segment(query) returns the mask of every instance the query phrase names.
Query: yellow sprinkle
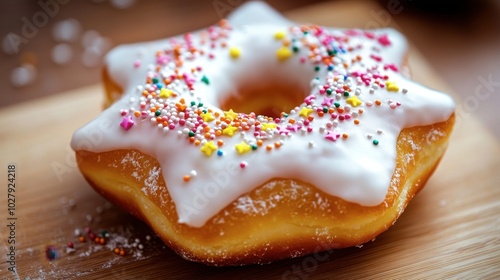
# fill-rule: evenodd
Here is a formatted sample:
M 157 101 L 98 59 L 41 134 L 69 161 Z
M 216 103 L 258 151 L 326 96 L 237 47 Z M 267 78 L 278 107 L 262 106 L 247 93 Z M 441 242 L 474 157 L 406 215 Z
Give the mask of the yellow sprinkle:
M 289 49 L 285 47 L 282 47 L 276 51 L 276 55 L 279 61 L 284 61 L 291 57 L 292 53 Z
M 205 142 L 203 146 L 199 150 L 207 156 L 211 156 L 212 153 L 217 150 L 217 146 L 214 143 L 214 141 L 208 141 L 210 142 Z
M 396 83 L 391 81 L 388 81 L 385 83 L 388 91 L 397 92 L 399 91 L 399 88 Z
M 277 124 L 273 123 L 265 123 L 261 124 L 261 130 L 265 130 L 264 131 L 271 129 L 275 129 L 277 126 Z
M 356 107 L 362 104 L 362 101 L 357 98 L 359 97 L 355 96 L 354 96 L 347 98 L 346 102 L 354 107 Z
M 234 134 L 238 129 L 238 128 L 231 125 L 228 125 L 224 130 L 223 128 L 223 133 L 224 135 L 233 136 Z
M 280 40 L 284 39 L 286 35 L 285 31 L 281 30 L 277 32 L 276 32 L 274 36 L 275 39 Z
M 206 112 L 208 113 L 202 113 L 201 116 L 203 118 L 204 122 L 210 122 L 214 120 L 215 120 L 215 118 L 212 114 L 211 112 Z
M 173 93 L 173 91 L 169 89 L 162 88 L 160 91 L 160 93 L 159 97 L 162 98 L 169 98 Z
M 300 116 L 305 117 L 305 118 L 309 116 L 314 110 L 310 108 L 306 107 L 304 107 L 300 110 L 299 115 Z
M 235 148 L 239 154 L 243 154 L 248 152 L 251 151 L 251 146 L 247 144 L 243 141 L 239 144 L 235 145 Z
M 238 114 L 236 113 L 231 109 L 228 111 L 224 111 L 224 117 L 229 120 L 232 121 L 238 117 Z
M 236 47 L 231 47 L 229 50 L 230 57 L 234 59 L 236 59 L 240 57 L 241 53 L 241 49 Z

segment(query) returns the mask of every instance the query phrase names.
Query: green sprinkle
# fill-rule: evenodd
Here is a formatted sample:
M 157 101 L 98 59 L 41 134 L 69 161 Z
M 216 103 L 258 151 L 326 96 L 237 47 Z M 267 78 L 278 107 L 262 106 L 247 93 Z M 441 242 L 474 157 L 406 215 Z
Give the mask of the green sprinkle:
M 283 117 L 286 118 L 288 117 L 288 114 L 284 113 L 286 114 L 283 114 Z
M 337 109 L 338 108 L 340 107 L 340 103 L 336 102 L 335 101 L 334 105 Z
M 344 94 L 344 96 L 348 97 L 349 96 L 349 92 L 345 91 Z
M 251 146 L 252 150 L 257 150 L 258 146 L 257 145 L 253 145 Z
M 195 136 L 195 133 L 193 131 L 189 131 L 189 134 L 188 132 L 189 137 L 191 137 Z
M 204 75 L 201 80 L 203 82 L 208 85 L 210 84 L 209 79 Z
M 333 56 L 337 53 L 333 50 L 328 50 L 327 52 L 329 56 Z
M 159 82 L 159 79 L 156 77 L 155 76 L 152 80 L 153 84 L 155 84 Z
M 208 111 L 206 109 L 201 111 L 204 113 L 205 115 Z
M 202 107 L 204 104 L 201 102 L 199 102 L 198 105 L 198 107 Z
M 333 90 L 329 88 L 329 89 L 326 90 L 326 92 L 329 96 L 330 95 L 333 93 Z
M 191 106 L 195 106 L 196 104 L 196 102 L 194 101 L 192 101 L 190 102 Z
M 297 46 L 293 46 L 292 48 L 293 52 L 297 53 L 299 51 L 299 47 Z
M 379 141 L 375 139 L 374 141 L 373 139 L 373 144 L 376 145 L 380 144 L 379 143 Z
M 323 107 L 323 112 L 326 113 L 328 112 L 328 107 Z
M 315 66 L 314 70 L 317 71 L 321 70 L 320 69 L 320 67 L 319 66 Z
M 160 116 L 161 115 L 161 111 L 159 110 L 158 109 L 155 113 L 155 116 Z

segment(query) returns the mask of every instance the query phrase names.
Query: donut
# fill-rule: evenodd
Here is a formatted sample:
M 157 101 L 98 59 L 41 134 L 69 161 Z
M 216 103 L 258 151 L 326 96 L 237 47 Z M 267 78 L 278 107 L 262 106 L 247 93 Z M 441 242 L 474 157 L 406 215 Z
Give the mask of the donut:
M 291 22 L 261 3 L 246 3 L 226 19 L 205 29 L 157 41 L 119 46 L 107 55 L 103 75 L 106 94 L 104 112 L 75 132 L 71 143 L 81 173 L 97 192 L 147 223 L 167 245 L 185 259 L 215 266 L 267 263 L 275 260 L 364 244 L 389 228 L 402 213 L 409 202 L 423 187 L 437 166 L 446 149 L 454 122 L 455 101 L 447 95 L 415 83 L 410 79 L 406 58 L 407 44 L 403 36 L 393 29 L 367 30 L 346 30 Z

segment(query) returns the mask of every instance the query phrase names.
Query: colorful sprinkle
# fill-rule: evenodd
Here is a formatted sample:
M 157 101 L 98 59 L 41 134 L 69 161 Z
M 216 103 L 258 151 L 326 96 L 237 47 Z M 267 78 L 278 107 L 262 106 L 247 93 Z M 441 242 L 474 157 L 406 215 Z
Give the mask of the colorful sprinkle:
M 127 131 L 128 130 L 134 125 L 134 122 L 130 116 L 128 117 L 123 117 L 122 121 L 121 121 L 120 125 L 123 129 Z
M 284 61 L 291 57 L 292 56 L 292 52 L 288 48 L 283 46 L 284 47 L 282 47 L 276 51 L 276 57 L 277 57 L 279 61 Z
M 205 142 L 203 146 L 199 150 L 207 156 L 211 156 L 213 152 L 217 150 L 217 146 L 214 143 L 214 141 L 207 141 L 209 142 Z
M 241 55 L 241 49 L 236 47 L 231 47 L 229 50 L 229 54 L 231 58 L 236 59 L 240 57 Z
M 251 151 L 251 146 L 246 143 L 242 141 L 242 142 L 236 145 L 235 144 L 235 148 L 239 155 L 240 154 L 244 154 L 250 151 Z

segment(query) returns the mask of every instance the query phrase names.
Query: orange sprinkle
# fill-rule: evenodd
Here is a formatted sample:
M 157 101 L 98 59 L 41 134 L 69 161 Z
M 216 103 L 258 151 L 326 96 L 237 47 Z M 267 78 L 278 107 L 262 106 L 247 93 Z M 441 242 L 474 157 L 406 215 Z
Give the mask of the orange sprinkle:
M 247 131 L 250 130 L 250 126 L 246 125 L 244 127 L 243 125 L 243 130 Z
M 190 180 L 190 176 L 189 175 L 185 175 L 183 178 L 184 183 L 185 182 L 188 182 Z
M 135 111 L 134 114 L 135 117 L 138 117 L 142 114 L 138 111 Z
M 323 117 L 324 116 L 324 112 L 323 111 L 319 111 L 318 114 L 319 117 Z
M 281 143 L 277 141 L 274 143 L 274 145 L 277 149 L 278 148 L 281 146 Z
M 311 122 L 312 121 L 314 120 L 314 116 L 310 115 L 309 115 L 307 119 Z
M 198 146 L 200 145 L 200 142 L 197 138 L 194 142 L 195 145 Z
M 217 141 L 217 145 L 219 146 L 223 146 L 224 145 L 224 141 L 220 139 Z
M 79 236 L 78 241 L 79 239 L 80 244 L 81 243 L 85 242 L 85 237 L 83 236 Z
M 272 145 L 268 145 L 266 146 L 266 150 L 268 150 L 268 151 L 272 150 L 273 146 L 272 148 Z
M 119 253 L 120 256 L 125 256 L 126 253 L 125 250 L 121 249 Z
M 216 136 L 218 136 L 222 135 L 222 131 L 220 130 L 216 130 L 215 133 Z
M 338 113 L 342 114 L 344 111 L 344 109 L 339 107 L 339 108 L 336 109 Z
M 204 135 L 205 138 L 209 139 L 211 135 L 209 132 L 206 132 Z
M 204 132 L 209 132 L 210 131 L 210 127 L 208 126 L 206 126 L 203 128 Z
M 375 100 L 375 104 L 377 105 L 381 105 L 383 103 L 379 100 Z
M 355 119 L 354 122 L 356 125 L 360 123 L 361 122 L 357 119 Z
M 218 111 L 214 113 L 215 118 L 216 117 L 219 117 L 220 115 L 220 113 Z
M 289 120 L 288 122 L 291 124 L 294 124 L 296 121 L 292 118 L 290 119 Z
M 335 108 L 329 108 L 328 113 L 332 114 L 332 112 L 333 114 L 335 110 L 333 109 Z
M 120 249 L 118 248 L 114 248 L 113 252 L 117 254 L 121 253 L 120 252 Z
M 262 146 L 263 142 L 262 140 L 257 140 L 257 146 L 260 146 L 258 147 Z
M 358 112 L 360 114 L 361 114 L 365 111 L 363 109 L 359 109 Z
M 193 137 L 189 137 L 189 140 L 192 144 L 195 140 L 195 138 Z
M 349 66 L 349 64 L 347 63 L 343 63 L 344 68 L 348 68 Z
M 348 134 L 344 133 L 343 135 L 342 133 L 342 137 L 345 139 L 349 138 L 348 137 Z

